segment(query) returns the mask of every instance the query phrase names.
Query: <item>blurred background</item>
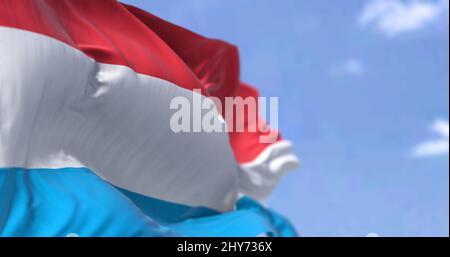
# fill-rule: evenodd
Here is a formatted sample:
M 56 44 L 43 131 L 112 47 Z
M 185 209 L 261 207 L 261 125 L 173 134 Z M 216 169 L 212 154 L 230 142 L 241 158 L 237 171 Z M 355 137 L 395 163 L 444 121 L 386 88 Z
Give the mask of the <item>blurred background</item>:
M 449 234 L 449 0 L 348 0 L 344 1 L 310 0 L 168 0 L 161 1 L 122 0 L 205 36 L 222 39 L 238 46 L 240 50 L 242 80 L 258 87 L 262 96 L 278 96 L 280 107 L 280 127 L 285 138 L 294 142 L 298 156 L 302 159 L 302 166 L 283 180 L 269 201 L 269 205 L 289 218 L 302 236 L 444 236 Z

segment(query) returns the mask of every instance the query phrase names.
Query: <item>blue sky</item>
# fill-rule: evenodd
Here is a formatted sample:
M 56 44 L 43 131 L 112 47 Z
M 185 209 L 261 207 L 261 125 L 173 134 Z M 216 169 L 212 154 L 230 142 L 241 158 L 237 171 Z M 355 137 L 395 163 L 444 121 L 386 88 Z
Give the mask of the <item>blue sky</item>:
M 448 0 L 361 0 L 337 1 L 315 0 L 175 0 L 154 1 L 127 0 L 125 2 L 147 10 L 156 15 L 206 36 L 223 39 L 240 47 L 242 79 L 259 88 L 263 96 L 279 96 L 280 124 L 284 137 L 295 142 L 296 151 L 302 160 L 302 166 L 281 183 L 269 201 L 270 205 L 292 220 L 302 236 L 364 236 L 371 232 L 384 236 L 449 236 L 449 157 L 448 153 L 449 83 L 449 41 Z

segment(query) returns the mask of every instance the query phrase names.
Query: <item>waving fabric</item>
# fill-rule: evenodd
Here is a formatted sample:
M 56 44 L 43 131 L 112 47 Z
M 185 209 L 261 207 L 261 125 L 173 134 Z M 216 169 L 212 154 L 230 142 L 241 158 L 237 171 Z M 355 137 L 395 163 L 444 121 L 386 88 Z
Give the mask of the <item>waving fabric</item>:
M 267 197 L 284 174 L 295 167 L 298 162 L 288 141 L 281 139 L 275 130 L 278 139 L 270 143 L 259 143 L 260 132 L 174 133 L 170 128 L 172 111 L 169 107 L 172 99 L 182 96 L 192 102 L 196 96 L 206 100 L 213 96 L 219 99 L 237 96 L 258 98 L 257 91 L 239 80 L 239 58 L 237 48 L 225 42 L 206 38 L 165 21 L 139 9 L 111 0 L 98 1 L 80 0 L 0 0 L 0 236 L 64 236 L 70 234 L 85 236 L 257 236 L 262 234 L 292 236 L 295 232 L 286 220 L 258 203 Z M 222 106 L 215 106 L 214 118 L 222 120 Z M 243 126 L 250 126 L 250 121 L 245 117 Z M 259 126 L 265 126 L 265 121 L 257 119 Z

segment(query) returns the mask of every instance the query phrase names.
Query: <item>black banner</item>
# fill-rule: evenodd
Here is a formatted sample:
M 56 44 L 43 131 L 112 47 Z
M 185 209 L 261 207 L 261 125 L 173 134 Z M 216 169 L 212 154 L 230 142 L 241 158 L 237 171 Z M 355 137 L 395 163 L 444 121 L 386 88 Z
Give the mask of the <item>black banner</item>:
M 383 256 L 396 252 L 400 254 L 410 252 L 427 256 L 434 252 L 446 253 L 448 249 L 448 238 L 389 238 L 385 237 L 373 238 L 252 238 L 96 238 L 71 237 L 67 238 L 0 238 L 0 248 L 6 252 L 6 248 L 11 248 L 16 255 L 23 250 L 27 252 L 45 249 L 45 253 L 55 252 L 60 256 L 69 255 L 88 256 L 100 252 L 102 256 L 106 253 L 112 253 L 116 256 L 245 256 L 313 256 L 323 254 L 339 254 L 356 253 L 360 256 L 373 255 Z

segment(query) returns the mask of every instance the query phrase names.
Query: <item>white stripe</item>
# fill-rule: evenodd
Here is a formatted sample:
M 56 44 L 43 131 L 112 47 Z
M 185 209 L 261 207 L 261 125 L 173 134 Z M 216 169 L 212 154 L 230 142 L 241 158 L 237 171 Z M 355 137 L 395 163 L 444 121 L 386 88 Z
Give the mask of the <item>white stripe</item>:
M 240 187 L 239 194 L 242 195 L 250 195 L 257 200 L 263 202 L 278 184 L 282 177 L 286 175 L 290 171 L 295 169 L 299 164 L 299 160 L 294 154 L 292 148 L 292 143 L 288 141 L 280 141 L 269 146 L 253 161 L 240 165 L 241 169 L 239 180 Z
M 192 100 L 192 91 L 184 89 L 164 80 L 136 73 L 128 67 L 98 63 L 78 50 L 52 38 L 22 30 L 0 27 L 0 167 L 49 168 L 72 167 L 87 167 L 117 186 L 139 193 L 164 200 L 194 206 L 203 206 L 222 211 L 232 209 L 237 193 L 237 165 L 230 150 L 227 133 L 173 133 L 169 127 L 172 112 L 169 108 L 170 100 L 176 96 L 184 96 Z

